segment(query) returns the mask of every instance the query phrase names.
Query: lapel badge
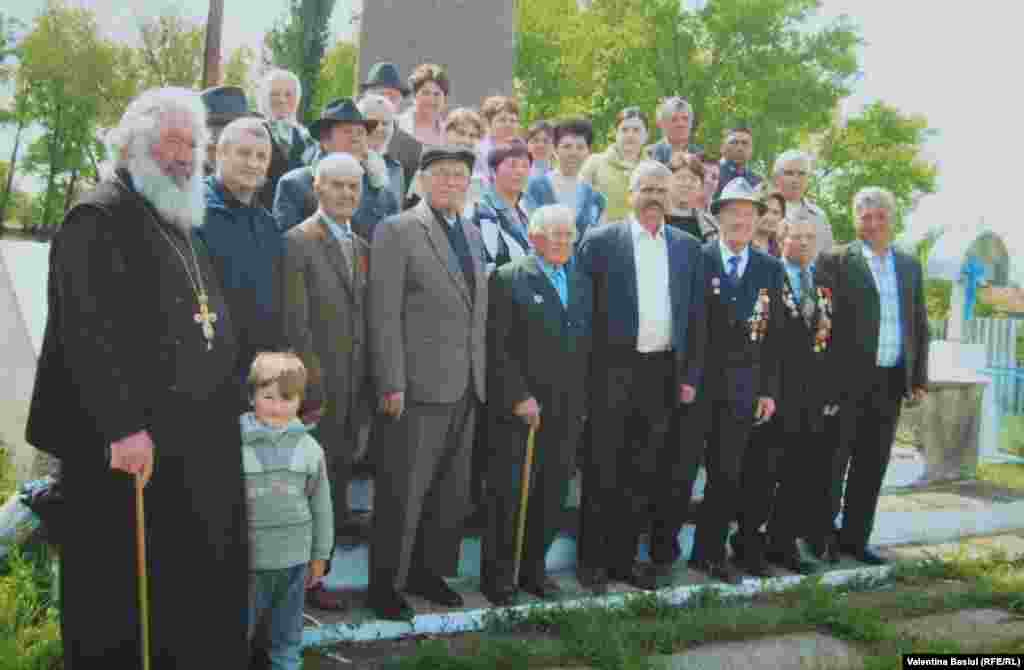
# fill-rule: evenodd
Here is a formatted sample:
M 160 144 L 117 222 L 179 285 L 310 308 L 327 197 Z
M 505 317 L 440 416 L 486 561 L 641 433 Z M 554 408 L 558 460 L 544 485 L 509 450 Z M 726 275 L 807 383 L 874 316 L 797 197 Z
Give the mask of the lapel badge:
M 544 300 L 542 296 L 538 294 L 534 294 L 534 302 L 537 304 L 541 304 L 545 301 Z
M 713 277 L 711 281 L 712 288 L 713 290 L 713 294 L 718 295 L 720 294 L 720 279 L 717 277 Z

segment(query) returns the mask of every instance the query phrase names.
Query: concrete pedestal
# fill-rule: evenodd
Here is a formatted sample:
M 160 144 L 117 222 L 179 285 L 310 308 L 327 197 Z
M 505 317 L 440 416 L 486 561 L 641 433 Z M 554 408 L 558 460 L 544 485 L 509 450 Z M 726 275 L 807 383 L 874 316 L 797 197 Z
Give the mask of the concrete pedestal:
M 980 377 L 969 379 L 931 381 L 928 385 L 928 395 L 923 404 L 921 422 L 922 439 L 926 467 L 922 484 L 973 477 L 978 464 L 979 452 L 979 442 L 982 414 L 982 398 L 988 380 Z

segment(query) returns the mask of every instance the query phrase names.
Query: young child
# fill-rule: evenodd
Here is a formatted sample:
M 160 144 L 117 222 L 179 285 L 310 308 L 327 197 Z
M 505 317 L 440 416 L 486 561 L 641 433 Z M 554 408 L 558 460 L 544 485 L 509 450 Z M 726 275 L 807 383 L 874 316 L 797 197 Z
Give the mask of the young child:
M 248 621 L 250 641 L 259 623 L 266 622 L 269 639 L 269 655 L 273 670 L 295 670 L 302 667 L 300 651 L 305 588 L 323 576 L 334 542 L 333 510 L 323 450 L 297 417 L 307 381 L 307 372 L 300 359 L 293 353 L 265 353 L 258 354 L 252 365 L 248 381 L 253 411 L 241 416 L 243 463 L 249 511 L 251 566 Z

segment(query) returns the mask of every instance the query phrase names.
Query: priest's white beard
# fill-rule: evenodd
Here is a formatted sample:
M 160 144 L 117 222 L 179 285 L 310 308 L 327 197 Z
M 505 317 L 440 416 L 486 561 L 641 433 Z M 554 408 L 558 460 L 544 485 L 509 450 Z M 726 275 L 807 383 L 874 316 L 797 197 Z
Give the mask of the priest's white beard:
M 134 156 L 130 159 L 127 168 L 132 177 L 135 188 L 157 211 L 163 218 L 176 226 L 187 235 L 193 227 L 199 226 L 203 222 L 205 211 L 205 199 L 203 178 L 199 170 L 181 188 L 174 179 L 164 174 L 159 165 L 145 152 L 135 152 Z

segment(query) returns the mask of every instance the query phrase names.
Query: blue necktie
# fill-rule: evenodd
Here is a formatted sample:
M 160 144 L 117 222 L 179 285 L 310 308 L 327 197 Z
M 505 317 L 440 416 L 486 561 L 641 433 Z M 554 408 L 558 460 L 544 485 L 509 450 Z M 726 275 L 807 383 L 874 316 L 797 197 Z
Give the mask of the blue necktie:
M 740 261 L 741 260 L 739 256 L 733 256 L 728 260 L 729 268 L 728 278 L 733 287 L 738 286 L 740 278 L 738 270 Z
M 567 307 L 567 282 L 564 268 L 560 267 L 553 271 L 552 276 L 553 282 L 564 309 Z

